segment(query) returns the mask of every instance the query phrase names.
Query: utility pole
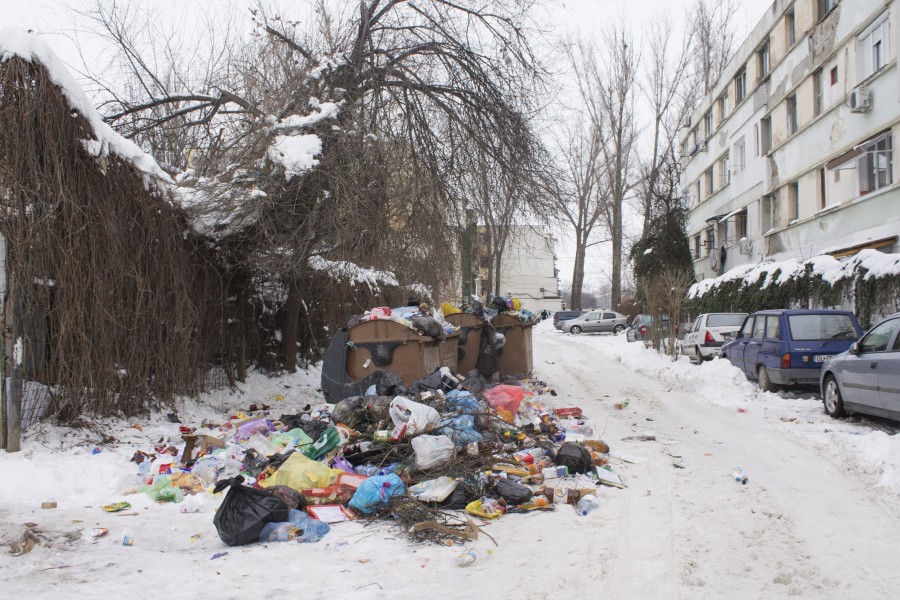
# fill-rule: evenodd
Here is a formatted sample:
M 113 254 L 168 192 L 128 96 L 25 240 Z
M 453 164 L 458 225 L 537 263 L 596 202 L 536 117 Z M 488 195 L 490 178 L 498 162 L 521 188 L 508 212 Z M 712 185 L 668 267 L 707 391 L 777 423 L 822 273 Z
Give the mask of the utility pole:
M 462 302 L 469 302 L 475 293 L 473 271 L 476 225 L 475 214 L 474 210 L 467 208 L 465 212 L 465 220 L 466 220 L 462 243 L 461 271 L 462 279 Z

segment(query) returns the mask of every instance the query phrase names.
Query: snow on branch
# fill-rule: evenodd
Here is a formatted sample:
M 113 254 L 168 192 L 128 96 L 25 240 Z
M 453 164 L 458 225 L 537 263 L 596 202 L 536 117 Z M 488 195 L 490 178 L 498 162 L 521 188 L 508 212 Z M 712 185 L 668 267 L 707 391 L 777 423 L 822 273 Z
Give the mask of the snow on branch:
M 28 62 L 41 64 L 47 71 L 52 81 L 60 87 L 71 108 L 83 116 L 89 123 L 96 139 L 83 141 L 85 148 L 99 159 L 107 157 L 111 152 L 133 165 L 144 173 L 169 183 L 174 183 L 169 175 L 161 169 L 154 158 L 144 152 L 133 142 L 116 133 L 103 119 L 87 97 L 82 88 L 65 65 L 43 40 L 17 27 L 7 27 L 0 30 L 0 63 L 16 57 Z
M 368 269 L 347 261 L 331 261 L 317 256 L 309 257 L 309 266 L 315 270 L 328 273 L 333 279 L 340 280 L 349 279 L 352 284 L 361 283 L 367 284 L 373 292 L 379 292 L 379 283 L 391 286 L 399 286 L 398 281 L 393 273 Z

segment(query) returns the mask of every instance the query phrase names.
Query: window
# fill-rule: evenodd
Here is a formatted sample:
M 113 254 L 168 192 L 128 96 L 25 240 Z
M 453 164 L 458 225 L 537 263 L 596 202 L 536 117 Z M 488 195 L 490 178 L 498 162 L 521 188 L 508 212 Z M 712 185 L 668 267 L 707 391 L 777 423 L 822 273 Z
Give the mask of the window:
M 761 229 L 764 234 L 775 227 L 776 227 L 776 200 L 774 196 L 770 195 L 766 195 L 762 197 L 760 204 L 760 211 Z
M 747 210 L 743 209 L 735 215 L 735 233 L 737 240 L 747 237 Z
M 760 120 L 759 129 L 759 142 L 760 156 L 765 155 L 770 151 L 772 146 L 771 125 L 771 117 L 766 117 Z
M 746 338 L 750 338 L 750 332 L 753 330 L 755 317 L 749 316 L 745 321 L 737 337 Z
M 787 189 L 789 213 L 789 221 L 793 221 L 799 219 L 799 183 L 795 181 L 788 184 Z
M 705 139 L 708 139 L 712 135 L 713 131 L 713 119 L 712 110 L 710 110 L 705 113 L 704 118 L 704 127 Z
M 888 14 L 886 11 L 858 37 L 858 54 L 860 62 L 860 80 L 865 79 L 884 67 L 888 59 L 889 28 Z
M 747 89 L 746 86 L 746 71 L 743 67 L 740 72 L 734 77 L 735 89 L 735 105 L 740 104 L 746 96 Z
M 770 61 L 769 42 L 767 39 L 757 51 L 758 79 L 763 79 L 769 74 L 770 66 Z
M 752 332 L 752 339 L 763 339 L 765 331 L 765 326 L 766 318 L 762 316 L 757 316 L 755 322 Z
M 705 244 L 707 256 L 713 252 L 715 248 L 715 235 L 713 226 L 709 226 L 706 231 L 706 244 Z
M 859 349 L 860 353 L 881 352 L 887 351 L 887 347 L 894 333 L 900 326 L 900 319 L 893 319 L 884 322 L 873 328 L 859 343 Z
M 746 164 L 746 156 L 745 141 L 742 136 L 735 144 L 733 153 L 735 157 L 734 162 L 734 168 L 736 172 L 745 168 Z
M 838 67 L 836 66 L 830 70 L 830 83 L 832 86 L 838 83 Z
M 694 258 L 698 260 L 701 256 L 701 234 L 696 234 L 694 237 Z
M 893 167 L 892 132 L 888 133 L 860 146 L 863 155 L 858 159 L 858 170 L 860 181 L 860 190 L 861 194 L 869 193 L 893 184 Z
M 825 208 L 827 204 L 826 195 L 826 170 L 824 167 L 819 169 L 819 194 L 820 208 Z
M 794 10 L 794 6 L 792 5 L 785 14 L 785 32 L 787 44 L 786 45 L 788 49 L 796 43 L 796 22 Z
M 780 324 L 780 317 L 776 316 L 766 316 L 766 330 L 765 335 L 766 339 L 770 339 L 777 340 L 781 339 Z
M 726 88 L 722 95 L 718 98 L 717 102 L 718 112 L 718 124 L 721 124 L 728 116 L 728 89 Z
M 787 98 L 786 102 L 787 118 L 787 127 L 789 135 L 796 133 L 798 128 L 797 107 L 797 97 L 795 93 Z
M 837 0 L 817 0 L 817 20 L 820 21 L 824 19 L 835 7 L 837 3 Z
M 704 179 L 705 197 L 709 198 L 708 197 L 713 194 L 714 190 L 713 168 L 711 166 L 704 174 Z
M 701 199 L 700 184 L 699 180 L 694 184 L 693 189 L 693 197 L 695 201 L 698 205 Z
M 813 92 L 814 98 L 813 109 L 813 113 L 816 117 L 823 113 L 824 105 L 823 73 L 821 69 L 813 72 Z
M 720 188 L 730 184 L 729 156 L 727 152 L 719 161 L 720 184 Z
M 807 314 L 805 315 L 791 315 L 787 317 L 788 324 L 792 340 L 797 341 L 853 340 L 860 336 L 851 317 L 844 314 Z

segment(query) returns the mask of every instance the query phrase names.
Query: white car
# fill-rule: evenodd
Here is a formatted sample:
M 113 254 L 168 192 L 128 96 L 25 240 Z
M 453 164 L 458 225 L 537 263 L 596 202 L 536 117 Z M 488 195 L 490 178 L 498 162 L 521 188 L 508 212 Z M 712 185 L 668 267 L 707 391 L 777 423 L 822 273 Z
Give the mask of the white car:
M 718 356 L 723 345 L 732 339 L 740 329 L 748 313 L 706 313 L 699 315 L 686 331 L 680 343 L 680 351 L 693 361 L 700 362 Z

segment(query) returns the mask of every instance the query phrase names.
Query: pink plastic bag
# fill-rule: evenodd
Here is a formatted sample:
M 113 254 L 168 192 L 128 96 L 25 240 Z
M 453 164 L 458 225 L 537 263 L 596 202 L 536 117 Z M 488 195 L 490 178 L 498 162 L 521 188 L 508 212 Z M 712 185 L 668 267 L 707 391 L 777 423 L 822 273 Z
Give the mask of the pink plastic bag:
M 377 307 L 371 309 L 369 315 L 369 320 L 384 319 L 390 319 L 392 312 L 390 308 L 386 307 Z
M 490 389 L 484 391 L 484 396 L 492 408 L 494 408 L 505 421 L 512 423 L 522 401 L 524 397 L 525 391 L 522 387 L 510 385 L 498 385 Z

